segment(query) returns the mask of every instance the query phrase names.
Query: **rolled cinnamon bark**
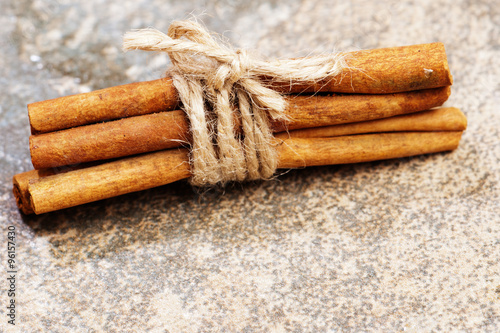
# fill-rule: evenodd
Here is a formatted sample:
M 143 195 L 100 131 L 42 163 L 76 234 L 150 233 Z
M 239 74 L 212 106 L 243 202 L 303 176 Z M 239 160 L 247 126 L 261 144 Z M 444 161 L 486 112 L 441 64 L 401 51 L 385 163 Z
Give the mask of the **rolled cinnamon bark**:
M 61 131 L 30 136 L 29 142 L 32 163 L 35 169 L 41 169 L 120 157 L 133 155 L 145 152 L 157 151 L 180 146 L 183 142 L 187 144 L 188 125 L 183 111 L 173 111 L 121 119 L 110 122 L 77 127 Z
M 448 132 L 410 132 L 369 134 L 326 138 L 292 138 L 283 140 L 279 148 L 280 158 L 279 168 L 300 168 L 310 166 L 357 163 L 406 157 L 453 150 L 457 148 L 463 131 L 450 131 Z
M 27 104 L 28 112 L 32 134 L 45 133 L 87 124 L 152 113 L 175 109 L 178 105 L 178 96 L 170 78 L 163 78 L 156 80 L 122 85 L 103 89 L 87 93 L 73 95 Z
M 371 133 L 404 132 L 421 131 L 425 132 L 438 131 L 462 131 L 466 129 L 467 125 L 467 120 L 464 114 L 458 108 L 450 107 L 445 107 L 421 112 L 362 122 L 295 130 L 287 132 L 276 133 L 274 137 L 283 139 L 288 137 L 299 138 L 332 137 L 336 136 Z
M 28 189 L 29 182 L 38 179 L 45 177 L 63 173 L 70 171 L 92 166 L 97 165 L 94 163 L 90 163 L 85 165 L 69 166 L 65 166 L 61 168 L 52 168 L 37 170 L 31 170 L 23 173 L 17 174 L 13 176 L 13 193 L 16 200 L 17 205 L 22 212 L 27 215 L 35 213 L 32 209 Z
M 271 83 L 274 88 L 285 93 L 324 92 L 358 93 L 365 94 L 385 94 L 434 88 L 452 85 L 452 81 L 443 44 L 439 43 L 426 44 L 352 52 L 347 54 L 348 70 L 336 77 L 331 77 L 313 84 L 288 84 Z M 177 93 L 169 78 L 159 80 L 129 84 L 100 90 L 84 94 L 75 95 L 29 104 L 28 109 L 32 134 L 51 132 L 63 129 L 115 119 L 163 111 L 171 110 L 177 106 L 178 100 Z
M 288 106 L 286 113 L 292 121 L 288 123 L 273 122 L 272 127 L 274 132 L 307 128 L 314 128 L 324 126 L 349 123 L 391 117 L 396 115 L 412 113 L 425 110 L 442 105 L 449 98 L 451 91 L 450 85 L 445 87 L 390 94 L 371 95 L 355 94 L 340 94 L 328 96 L 312 96 L 292 95 L 288 96 Z
M 105 123 L 82 126 L 60 131 L 30 136 L 30 149 L 32 162 L 35 169 L 40 169 L 127 156 L 176 147 L 189 141 L 188 124 L 183 112 L 179 111 L 172 111 L 121 119 Z M 420 111 L 441 105 L 446 101 L 450 93 L 449 87 L 431 89 L 384 95 L 360 95 L 310 96 L 288 96 L 289 105 L 286 112 L 291 120 L 288 124 L 275 122 L 271 125 L 274 132 L 304 128 L 325 126 L 334 124 L 358 122 Z
M 331 91 L 349 93 L 382 94 L 433 88 L 452 85 L 453 81 L 449 68 L 443 42 L 426 44 L 367 50 L 347 53 L 347 62 L 350 68 L 339 77 L 329 78 L 314 84 L 295 85 L 283 87 L 285 92 L 304 92 Z
M 16 200 L 17 205 L 22 212 L 27 215 L 35 213 L 34 212 L 31 206 L 28 190 L 29 181 L 42 178 L 54 174 L 51 169 L 45 169 L 43 170 L 30 170 L 30 171 L 18 174 L 13 177 L 13 190 L 14 196 Z
M 188 161 L 188 151 L 184 149 L 172 149 L 119 160 L 73 171 L 29 180 L 27 187 L 19 188 L 16 195 L 21 197 L 17 202 L 23 202 L 22 198 L 26 198 L 26 202 L 36 214 L 44 213 L 133 192 L 167 184 L 190 176 L 190 167 Z M 316 165 L 356 163 L 395 158 L 452 150 L 458 147 L 462 132 L 458 132 L 392 133 L 357 135 L 328 138 L 303 138 L 275 139 L 280 158 L 279 168 L 299 168 Z

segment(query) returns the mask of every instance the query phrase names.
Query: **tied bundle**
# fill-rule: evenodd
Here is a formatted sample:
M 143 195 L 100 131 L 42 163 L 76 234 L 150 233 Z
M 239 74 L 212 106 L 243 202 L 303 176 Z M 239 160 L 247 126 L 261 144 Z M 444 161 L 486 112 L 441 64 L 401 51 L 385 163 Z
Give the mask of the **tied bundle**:
M 272 177 L 276 168 L 300 168 L 308 166 L 353 163 L 396 158 L 452 150 L 457 147 L 466 124 L 465 116 L 456 108 L 439 108 L 449 97 L 452 82 L 443 45 L 436 43 L 268 62 L 250 58 L 245 51 L 236 51 L 216 43 L 208 32 L 194 22 L 174 22 L 166 35 L 154 30 L 141 30 L 126 36 L 125 48 L 168 52 L 174 66 L 163 79 L 108 88 L 88 93 L 63 97 L 28 105 L 31 129 L 30 149 L 34 170 L 14 176 L 14 192 L 18 205 L 23 212 L 40 214 L 170 183 L 187 177 L 196 185 Z M 178 147 L 189 142 L 191 150 Z
M 316 82 L 322 78 L 339 75 L 345 66 L 342 56 L 330 55 L 270 62 L 254 59 L 244 50 L 235 51 L 219 43 L 198 23 L 187 21 L 179 21 L 171 24 L 167 35 L 153 29 L 146 29 L 127 34 L 124 39 L 124 50 L 138 49 L 142 50 L 167 52 L 173 65 L 169 72 L 188 118 L 192 135 L 191 148 L 192 184 L 197 185 L 210 185 L 230 181 L 238 181 L 270 178 L 275 173 L 278 163 L 278 158 L 272 146 L 272 137 L 268 117 L 275 121 L 285 121 L 285 99 L 277 92 L 269 88 L 263 83 L 261 78 L 268 77 L 275 83 L 295 82 L 300 83 Z M 242 135 L 237 135 L 233 120 L 234 116 L 241 121 Z M 209 122 L 214 122 L 214 128 L 210 128 Z

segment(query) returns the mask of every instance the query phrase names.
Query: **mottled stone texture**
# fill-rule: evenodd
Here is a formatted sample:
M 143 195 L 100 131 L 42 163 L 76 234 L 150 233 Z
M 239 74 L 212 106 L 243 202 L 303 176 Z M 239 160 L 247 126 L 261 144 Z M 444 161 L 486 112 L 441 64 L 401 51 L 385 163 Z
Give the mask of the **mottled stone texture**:
M 500 6 L 494 1 L 328 1 L 132 0 L 3 0 L 0 4 L 0 229 L 1 259 L 0 331 L 9 331 L 6 316 L 6 226 L 14 225 L 18 232 L 17 328 L 22 332 L 259 332 L 278 331 L 314 332 L 403 331 L 479 331 L 500 331 L 500 209 L 499 204 Z M 448 105 L 462 108 L 470 122 L 458 150 L 448 153 L 357 165 L 319 167 L 287 172 L 271 181 L 232 185 L 223 190 L 196 191 L 184 182 L 37 217 L 24 217 L 18 212 L 11 191 L 11 175 L 30 169 L 26 103 L 133 81 L 160 77 L 168 62 L 162 54 L 121 53 L 121 35 L 129 29 L 152 26 L 166 31 L 170 20 L 185 18 L 198 13 L 209 28 L 220 32 L 235 45 L 258 49 L 263 55 L 295 57 L 311 53 L 393 46 L 439 41 L 445 42 L 455 83 Z

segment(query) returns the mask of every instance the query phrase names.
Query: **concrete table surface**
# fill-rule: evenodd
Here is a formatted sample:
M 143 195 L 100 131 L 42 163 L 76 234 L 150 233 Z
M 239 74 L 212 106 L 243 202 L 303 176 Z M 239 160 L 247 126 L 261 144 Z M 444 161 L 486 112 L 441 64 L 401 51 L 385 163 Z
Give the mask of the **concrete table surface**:
M 0 331 L 34 332 L 283 332 L 436 331 L 500 332 L 500 209 L 499 205 L 500 151 L 500 6 L 493 1 L 354 1 L 338 2 L 318 0 L 275 1 L 211 0 L 162 1 L 48 0 L 5 0 L 0 3 L 0 223 L 1 264 Z M 28 144 L 29 128 L 26 103 L 127 83 L 161 77 L 169 62 L 162 53 L 121 52 L 121 37 L 127 30 L 151 26 L 166 31 L 171 20 L 188 18 L 191 14 L 198 15 L 209 28 L 220 33 L 236 46 L 249 48 L 271 57 L 295 57 L 314 53 L 396 46 L 442 41 L 445 45 L 455 82 L 447 105 L 461 108 L 470 122 L 457 151 L 374 163 L 310 168 L 285 172 L 274 180 L 231 185 L 223 189 L 193 190 L 187 181 L 40 216 L 24 216 L 17 210 L 12 193 L 12 175 L 31 169 Z M 16 229 L 16 326 L 8 324 L 7 242 L 9 225 Z

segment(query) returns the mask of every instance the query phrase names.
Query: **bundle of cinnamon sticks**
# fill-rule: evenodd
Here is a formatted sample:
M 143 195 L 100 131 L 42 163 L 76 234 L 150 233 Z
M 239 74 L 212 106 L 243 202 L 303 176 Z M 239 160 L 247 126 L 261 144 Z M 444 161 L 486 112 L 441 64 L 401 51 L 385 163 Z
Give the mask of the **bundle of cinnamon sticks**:
M 153 81 L 136 83 L 34 103 L 28 106 L 31 129 L 30 150 L 34 170 L 15 175 L 13 179 L 15 196 L 19 207 L 25 214 L 40 214 L 170 183 L 191 176 L 187 148 L 178 148 L 190 142 L 189 125 L 183 112 L 179 108 L 177 93 L 169 77 Z M 287 114 L 290 122 L 272 122 L 281 168 L 301 168 L 306 166 L 353 163 L 396 158 L 452 150 L 457 147 L 466 124 L 466 117 L 456 108 L 438 108 L 449 98 L 452 81 L 443 45 L 439 43 L 352 52 L 348 56 L 350 70 L 340 77 L 327 78 L 323 81 L 308 85 L 272 85 L 274 89 L 286 94 L 288 102 Z M 239 127 L 239 119 L 234 117 L 234 126 Z

